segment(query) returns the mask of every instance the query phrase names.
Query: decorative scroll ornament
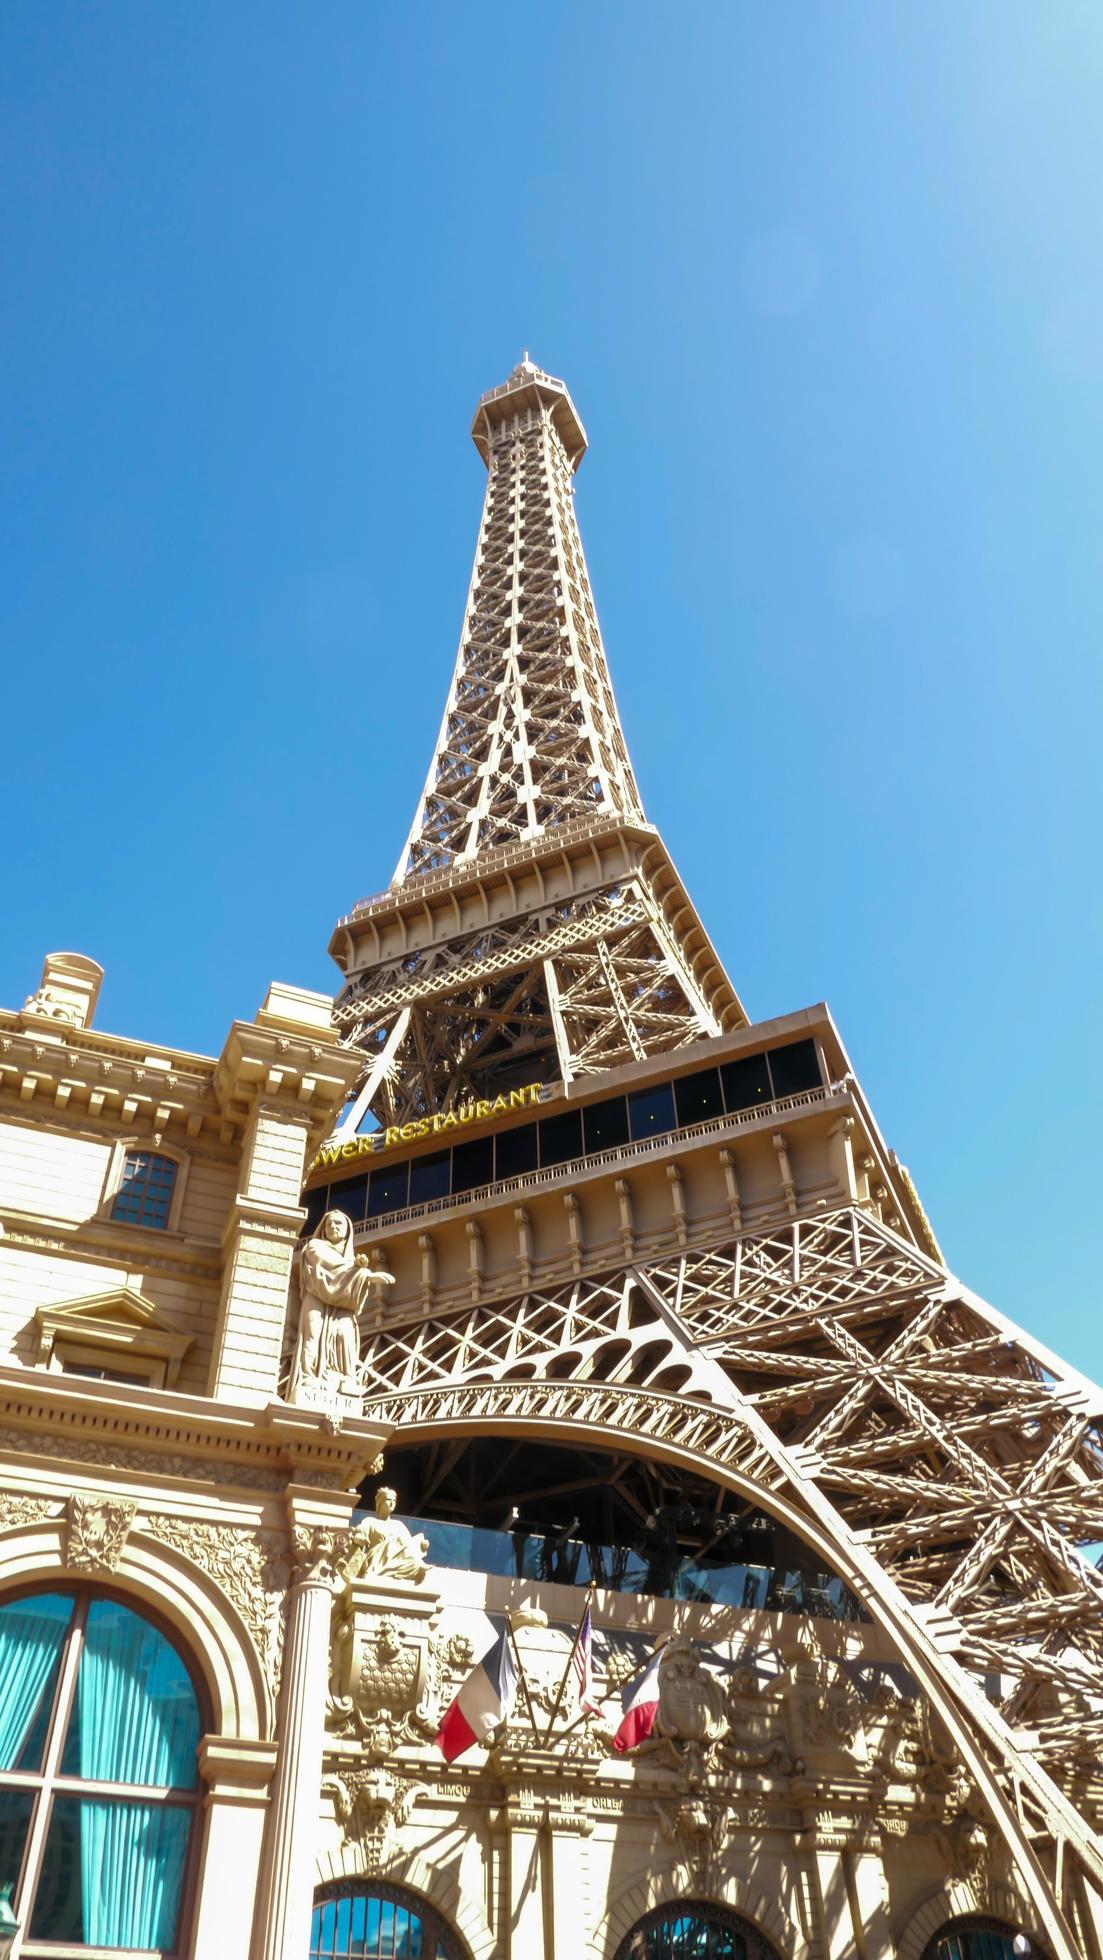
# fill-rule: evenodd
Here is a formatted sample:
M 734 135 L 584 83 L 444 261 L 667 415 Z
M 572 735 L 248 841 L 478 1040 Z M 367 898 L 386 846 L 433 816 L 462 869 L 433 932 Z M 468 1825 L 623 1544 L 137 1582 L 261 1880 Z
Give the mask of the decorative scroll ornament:
M 66 1509 L 68 1528 L 66 1562 L 69 1568 L 92 1573 L 112 1573 L 117 1570 L 137 1508 L 133 1502 L 122 1500 L 101 1500 L 75 1495 L 69 1498 Z

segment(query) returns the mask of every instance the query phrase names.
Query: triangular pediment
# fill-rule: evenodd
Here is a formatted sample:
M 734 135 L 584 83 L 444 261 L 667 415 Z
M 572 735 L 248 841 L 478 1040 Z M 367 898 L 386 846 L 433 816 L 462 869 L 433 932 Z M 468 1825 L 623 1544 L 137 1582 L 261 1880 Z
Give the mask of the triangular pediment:
M 171 1386 L 194 1337 L 137 1289 L 127 1286 L 118 1286 L 36 1308 L 39 1364 L 58 1365 L 57 1357 L 68 1355 L 70 1361 L 123 1367 L 125 1372 L 131 1372 L 135 1361 L 148 1363 L 147 1379 L 155 1386 Z M 129 1365 L 119 1360 L 120 1355 L 132 1357 Z
M 180 1326 L 140 1292 L 130 1287 L 124 1286 L 52 1304 L 38 1310 L 39 1319 L 47 1317 L 56 1327 L 71 1326 L 85 1332 L 90 1331 L 90 1324 L 107 1323 L 173 1335 L 182 1335 Z

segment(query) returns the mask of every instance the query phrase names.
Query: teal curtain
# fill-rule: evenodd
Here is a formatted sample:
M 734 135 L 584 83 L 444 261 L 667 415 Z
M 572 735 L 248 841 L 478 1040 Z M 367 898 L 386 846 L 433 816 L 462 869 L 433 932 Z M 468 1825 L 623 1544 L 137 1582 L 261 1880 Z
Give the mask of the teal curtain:
M 41 1594 L 13 1601 L 0 1608 L 0 1770 L 11 1770 L 16 1766 L 41 1703 L 47 1682 L 51 1679 L 72 1618 L 73 1599 L 62 1595 Z
M 81 1806 L 81 1854 L 84 1939 L 90 1944 L 139 1949 L 174 1949 L 176 1929 L 191 1810 L 170 1805 L 103 1799 L 83 1799 Z
M 78 1681 L 79 1773 L 83 1778 L 184 1789 L 196 1787 L 199 1711 L 187 1673 L 174 1649 L 157 1630 L 116 1602 L 101 1600 L 90 1605 Z M 133 1948 L 172 1947 L 191 1811 L 163 1804 L 105 1798 L 82 1800 L 81 1851 L 84 1936 L 89 1943 Z

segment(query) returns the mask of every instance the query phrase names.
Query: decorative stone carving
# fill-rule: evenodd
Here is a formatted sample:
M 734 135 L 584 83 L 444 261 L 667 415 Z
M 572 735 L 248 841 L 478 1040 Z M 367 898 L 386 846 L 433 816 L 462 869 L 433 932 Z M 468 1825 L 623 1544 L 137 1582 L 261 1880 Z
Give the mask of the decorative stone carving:
M 690 1880 L 701 1886 L 708 1886 L 714 1863 L 723 1846 L 729 1827 L 729 1807 L 722 1799 L 708 1798 L 696 1794 L 679 1803 L 656 1802 L 654 1807 L 663 1837 L 677 1846 L 682 1864 Z
M 798 1663 L 794 1671 L 801 1739 L 813 1748 L 849 1750 L 863 1728 L 863 1704 L 858 1691 L 845 1673 L 822 1654 Z
M 326 1526 L 293 1529 L 291 1543 L 294 1583 L 311 1582 L 335 1585 L 344 1579 L 353 1541 L 353 1533 L 346 1529 Z
M 393 1275 L 371 1266 L 366 1255 L 354 1253 L 352 1223 L 343 1212 L 327 1211 L 303 1249 L 300 1258 L 300 1311 L 298 1336 L 289 1385 L 289 1400 L 338 1414 L 360 1414 L 362 1407 L 359 1317 L 375 1288 L 393 1283 Z
M 331 1643 L 330 1705 L 327 1725 L 337 1734 L 357 1739 L 370 1759 L 382 1763 L 400 1744 L 420 1744 L 437 1732 L 445 1683 L 444 1651 L 433 1638 L 441 1610 L 438 1595 L 413 1595 L 380 1581 L 352 1580 L 334 1604 Z
M 429 1790 L 429 1785 L 398 1778 L 385 1767 L 372 1766 L 328 1776 L 323 1780 L 322 1790 L 333 1797 L 335 1814 L 343 1829 L 345 1843 L 355 1842 L 361 1850 L 364 1873 L 369 1876 L 377 1876 L 394 1832 L 404 1826 L 416 1801 Z
M 143 1526 L 149 1533 L 187 1558 L 216 1583 L 247 1626 L 274 1690 L 278 1680 L 283 1625 L 279 1607 L 292 1573 L 286 1537 L 281 1533 L 154 1515 Z
M 369 1576 L 420 1583 L 426 1578 L 425 1558 L 429 1548 L 428 1539 L 421 1533 L 415 1538 L 404 1523 L 393 1515 L 397 1504 L 397 1493 L 390 1487 L 382 1486 L 375 1491 L 374 1502 L 375 1516 L 358 1526 L 352 1534 L 353 1548 L 344 1568 L 348 1579 Z
M 73 1027 L 84 1026 L 84 1016 L 76 1003 L 63 1001 L 47 986 L 40 986 L 37 992 L 25 998 L 22 1012 L 57 1020 Z
M 27 1493 L 0 1492 L 0 1531 L 40 1522 L 54 1512 L 56 1501 Z
M 70 1569 L 95 1573 L 112 1573 L 117 1570 L 137 1508 L 133 1502 L 122 1500 L 100 1500 L 74 1495 L 69 1498 L 66 1509 L 68 1528 L 66 1562 Z

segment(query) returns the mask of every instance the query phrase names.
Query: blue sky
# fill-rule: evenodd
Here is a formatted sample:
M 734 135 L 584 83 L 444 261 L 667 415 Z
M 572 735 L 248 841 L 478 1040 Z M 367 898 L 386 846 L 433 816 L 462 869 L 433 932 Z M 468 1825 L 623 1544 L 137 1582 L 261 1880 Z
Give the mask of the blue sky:
M 0 519 L 6 901 L 0 920 L 0 1000 L 19 1004 L 49 947 L 88 951 L 107 967 L 99 1024 L 209 1052 L 274 978 L 332 988 L 325 948 L 335 916 L 388 881 L 420 789 L 453 660 L 485 476 L 466 433 L 475 401 L 527 348 L 570 385 L 591 438 L 577 503 L 620 705 L 642 792 L 753 1017 L 828 999 L 888 1138 L 911 1168 L 951 1261 L 968 1281 L 1090 1370 L 1103 1371 L 1092 1214 L 1098 1206 L 1101 438 L 1103 434 L 1103 15 L 1095 1 L 933 0 L 929 3 L 499 5 L 57 0 L 0 19 L 4 450 Z

